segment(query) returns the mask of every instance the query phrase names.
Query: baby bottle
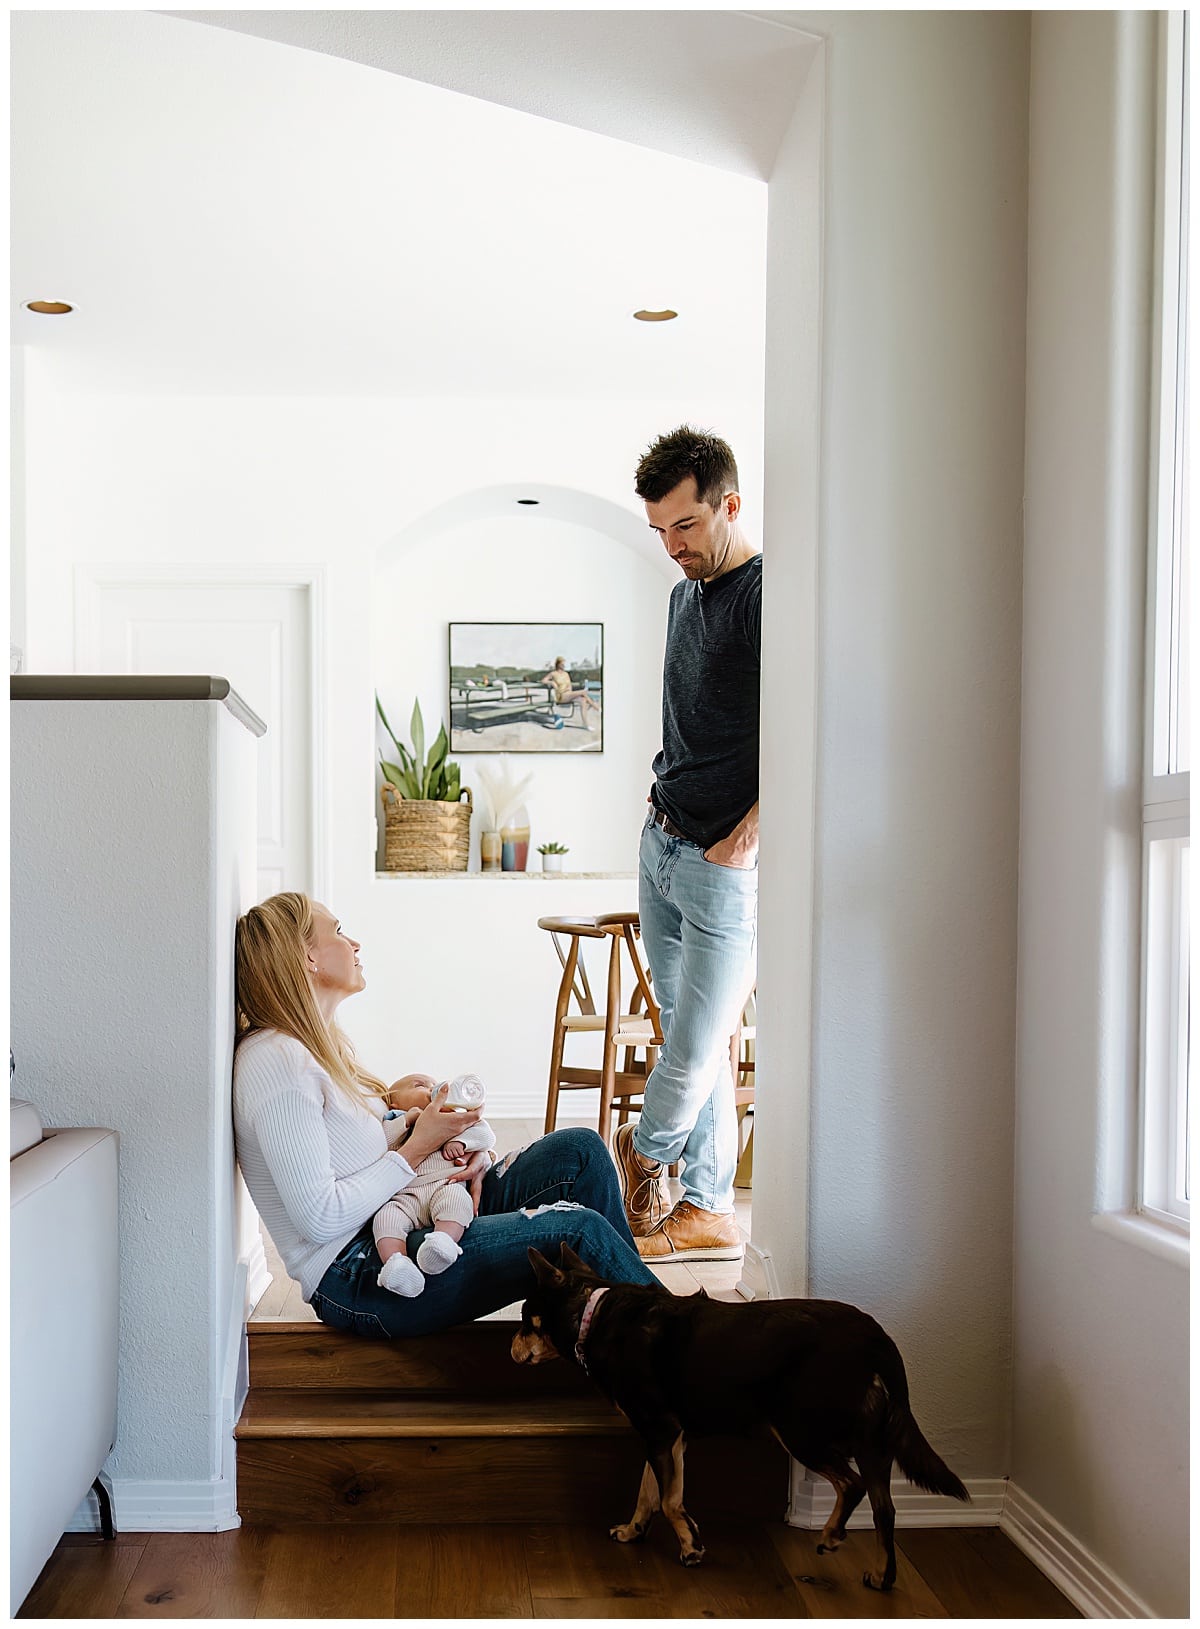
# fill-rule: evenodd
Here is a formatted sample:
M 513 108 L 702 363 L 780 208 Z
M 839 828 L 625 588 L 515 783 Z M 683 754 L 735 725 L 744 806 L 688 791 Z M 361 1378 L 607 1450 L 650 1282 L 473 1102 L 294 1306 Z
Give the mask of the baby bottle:
M 466 1073 L 455 1077 L 447 1083 L 449 1088 L 443 1107 L 449 1109 L 473 1109 L 482 1107 L 485 1099 L 485 1088 L 478 1076 L 472 1073 Z

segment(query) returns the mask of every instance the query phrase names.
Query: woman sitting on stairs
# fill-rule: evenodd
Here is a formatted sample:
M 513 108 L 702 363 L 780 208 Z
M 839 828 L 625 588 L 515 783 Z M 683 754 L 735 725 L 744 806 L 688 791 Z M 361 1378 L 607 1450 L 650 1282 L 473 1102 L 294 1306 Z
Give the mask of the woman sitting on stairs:
M 580 1128 L 558 1130 L 493 1164 L 489 1152 L 474 1152 L 451 1179 L 467 1182 L 476 1213 L 453 1271 L 429 1279 L 421 1296 L 406 1300 L 377 1285 L 381 1265 L 371 1226 L 376 1211 L 414 1180 L 414 1169 L 428 1154 L 461 1137 L 480 1111 L 444 1111 L 419 1076 L 405 1076 L 390 1088 L 360 1067 L 334 1016 L 342 1000 L 366 987 L 358 950 L 331 912 L 302 894 L 284 892 L 256 905 L 238 921 L 236 943 L 237 1046 L 232 1101 L 237 1155 L 249 1192 L 289 1273 L 322 1321 L 337 1328 L 376 1337 L 420 1335 L 479 1317 L 525 1297 L 536 1283 L 527 1255 L 530 1245 L 555 1259 L 563 1239 L 602 1276 L 615 1282 L 654 1283 L 632 1242 L 611 1158 L 596 1132 Z M 407 1119 L 385 1115 L 424 1104 L 399 1153 Z M 409 1252 L 415 1257 L 421 1240 L 412 1237 Z

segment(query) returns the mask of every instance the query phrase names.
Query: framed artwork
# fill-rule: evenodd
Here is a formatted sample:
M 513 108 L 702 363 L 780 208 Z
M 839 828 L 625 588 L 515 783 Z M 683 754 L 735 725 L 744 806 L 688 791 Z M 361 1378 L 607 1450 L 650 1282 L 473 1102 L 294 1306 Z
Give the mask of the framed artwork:
M 449 705 L 451 753 L 490 752 L 578 753 L 603 751 L 603 623 L 450 623 L 449 628 Z

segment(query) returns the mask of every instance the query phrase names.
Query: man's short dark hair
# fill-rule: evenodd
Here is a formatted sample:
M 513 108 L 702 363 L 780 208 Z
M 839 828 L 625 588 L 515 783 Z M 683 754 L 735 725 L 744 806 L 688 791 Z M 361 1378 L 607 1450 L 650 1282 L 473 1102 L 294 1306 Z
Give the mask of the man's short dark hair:
M 649 447 L 637 466 L 635 488 L 636 494 L 646 502 L 659 502 L 691 475 L 695 480 L 698 498 L 716 511 L 725 493 L 739 490 L 738 472 L 733 453 L 726 442 L 712 433 L 698 430 L 685 424 L 660 437 Z

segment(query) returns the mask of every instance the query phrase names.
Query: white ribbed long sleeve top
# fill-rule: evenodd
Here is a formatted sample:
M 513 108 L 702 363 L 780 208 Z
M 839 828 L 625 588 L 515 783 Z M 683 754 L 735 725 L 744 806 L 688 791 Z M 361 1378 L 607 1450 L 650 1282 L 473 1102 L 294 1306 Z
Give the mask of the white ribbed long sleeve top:
M 233 1086 L 234 1125 L 237 1155 L 248 1190 L 291 1277 L 298 1280 L 308 1301 L 329 1266 L 342 1249 L 386 1201 L 413 1181 L 414 1172 L 403 1156 L 389 1146 L 405 1133 L 405 1119 L 383 1120 L 386 1105 L 379 1098 L 352 1101 L 298 1040 L 275 1031 L 260 1031 L 239 1042 L 235 1056 Z

